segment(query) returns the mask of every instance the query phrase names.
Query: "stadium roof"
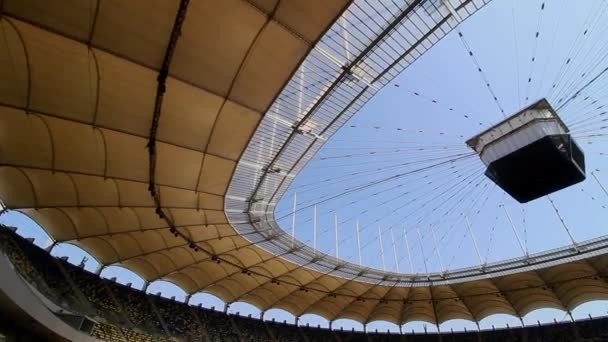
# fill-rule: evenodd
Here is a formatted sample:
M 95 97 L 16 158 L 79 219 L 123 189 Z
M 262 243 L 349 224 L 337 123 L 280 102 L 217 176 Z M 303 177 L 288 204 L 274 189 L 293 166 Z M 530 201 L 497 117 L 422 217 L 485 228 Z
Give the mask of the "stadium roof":
M 571 249 L 556 250 L 539 256 L 445 274 L 408 275 L 363 268 L 319 253 L 284 234 L 273 219 L 273 208 L 290 181 L 322 144 L 382 86 L 463 21 L 490 0 L 459 0 L 431 11 L 420 0 L 406 1 L 401 8 L 393 4 L 388 22 L 373 15 L 369 1 L 324 0 L 308 1 L 181 0 L 73 2 L 69 1 L 3 0 L 1 6 L 0 78 L 0 196 L 8 208 L 24 212 L 46 229 L 56 241 L 74 243 L 92 254 L 104 265 L 122 264 L 149 281 L 161 279 L 173 282 L 189 293 L 204 291 L 218 296 L 227 302 L 244 301 L 263 309 L 282 308 L 294 314 L 316 313 L 328 319 L 349 318 L 363 322 L 382 320 L 399 323 L 417 320 L 440 322 L 456 318 L 479 320 L 495 312 L 522 315 L 541 306 L 570 309 L 587 300 L 606 297 L 608 287 L 602 277 L 608 266 L 608 258 L 600 256 L 607 241 L 599 240 Z M 368 31 L 352 35 L 350 64 L 328 63 L 336 36 L 326 32 L 342 13 L 342 19 L 365 23 Z M 306 72 L 322 74 L 305 82 L 297 75 Z M 326 49 L 312 48 L 323 37 Z

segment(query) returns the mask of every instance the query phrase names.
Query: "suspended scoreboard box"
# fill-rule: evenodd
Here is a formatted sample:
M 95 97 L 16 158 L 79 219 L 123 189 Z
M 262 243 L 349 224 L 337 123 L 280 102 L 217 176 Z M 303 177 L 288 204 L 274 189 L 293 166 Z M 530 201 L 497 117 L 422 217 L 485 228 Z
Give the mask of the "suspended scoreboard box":
M 547 100 L 543 99 L 466 141 L 467 145 L 475 151 L 487 168 L 485 174 L 489 178 L 506 192 L 521 203 L 525 203 L 560 190 L 585 180 L 585 165 L 584 154 L 569 133 L 568 128 L 553 109 Z

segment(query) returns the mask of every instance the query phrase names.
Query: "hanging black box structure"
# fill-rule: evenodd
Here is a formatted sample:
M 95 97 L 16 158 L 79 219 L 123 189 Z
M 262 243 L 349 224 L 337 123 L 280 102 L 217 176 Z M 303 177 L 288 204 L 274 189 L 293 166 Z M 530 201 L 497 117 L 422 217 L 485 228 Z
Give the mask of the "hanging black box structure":
M 585 180 L 585 165 L 584 154 L 571 136 L 567 127 L 550 105 L 547 100 L 542 99 L 467 141 L 467 145 L 479 154 L 480 158 L 487 168 L 485 174 L 489 178 L 506 192 L 522 204 L 560 190 Z

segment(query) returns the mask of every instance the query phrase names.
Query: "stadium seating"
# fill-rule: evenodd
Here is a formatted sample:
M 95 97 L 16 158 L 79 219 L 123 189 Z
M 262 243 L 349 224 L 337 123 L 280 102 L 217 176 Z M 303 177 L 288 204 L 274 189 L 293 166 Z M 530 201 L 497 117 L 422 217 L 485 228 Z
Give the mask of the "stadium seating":
M 267 321 L 224 313 L 187 304 L 155 295 L 148 294 L 100 277 L 66 261 L 52 257 L 45 251 L 8 229 L 0 226 L 0 249 L 10 260 L 22 277 L 35 286 L 39 291 L 59 305 L 88 317 L 95 321 L 89 334 L 99 339 L 109 341 L 167 341 L 172 340 L 225 342 L 262 342 L 267 341 L 296 342 L 357 341 L 380 342 L 412 341 L 417 342 L 446 341 L 471 342 L 486 341 L 608 341 L 608 319 L 591 319 L 577 322 L 532 326 L 524 328 L 501 329 L 469 332 L 415 334 L 369 333 L 321 329 Z

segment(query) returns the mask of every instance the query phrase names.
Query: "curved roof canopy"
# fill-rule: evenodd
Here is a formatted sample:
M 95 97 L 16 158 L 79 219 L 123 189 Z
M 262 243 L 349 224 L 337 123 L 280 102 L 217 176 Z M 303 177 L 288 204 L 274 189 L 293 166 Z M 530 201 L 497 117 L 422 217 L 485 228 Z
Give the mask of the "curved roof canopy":
M 601 276 L 607 272 L 607 257 L 586 258 L 603 251 L 604 241 L 595 241 L 568 263 L 554 262 L 570 252 L 559 250 L 537 262 L 548 267 L 530 266 L 514 273 L 505 266 L 489 273 L 462 271 L 458 277 L 398 275 L 356 267 L 312 251 L 298 242 L 291 242 L 274 222 L 273 207 L 291 179 L 332 133 L 364 104 L 378 89 L 450 31 L 458 23 L 447 8 L 429 12 L 418 0 L 404 2 L 386 21 L 383 16 L 367 23 L 371 40 L 353 40 L 351 63 L 339 65 L 314 45 L 350 4 L 341 21 L 368 13 L 363 3 L 344 0 L 189 0 L 73 1 L 1 0 L 0 81 L 0 196 L 8 208 L 18 210 L 39 222 L 57 241 L 78 244 L 105 265 L 122 264 L 149 281 L 163 279 L 176 283 L 189 293 L 203 291 L 215 294 L 227 302 L 246 301 L 264 310 L 278 307 L 297 315 L 313 312 L 329 319 L 348 318 L 363 322 L 382 320 L 399 323 L 417 320 L 440 322 L 456 318 L 477 320 L 497 312 L 521 315 L 541 306 L 570 309 L 586 300 L 608 295 L 608 287 Z M 325 74 L 312 84 L 302 84 L 296 71 L 324 58 Z M 451 0 L 461 19 L 471 15 L 489 1 Z M 396 35 L 404 37 L 409 21 L 423 21 L 427 31 L 415 32 L 395 46 Z M 382 64 L 372 59 L 390 47 L 393 51 Z M 292 99 L 303 93 L 297 106 Z

